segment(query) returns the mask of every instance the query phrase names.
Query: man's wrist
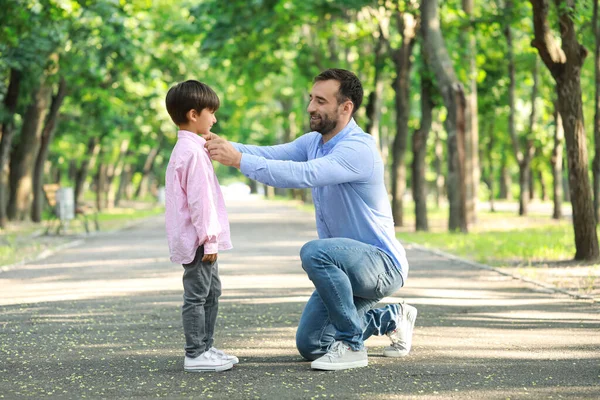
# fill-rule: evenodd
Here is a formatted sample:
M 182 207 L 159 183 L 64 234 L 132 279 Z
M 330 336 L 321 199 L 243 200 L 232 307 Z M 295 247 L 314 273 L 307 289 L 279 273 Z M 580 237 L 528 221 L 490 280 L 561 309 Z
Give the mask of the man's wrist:
M 236 160 L 233 166 L 238 169 L 242 169 L 241 168 L 242 153 L 238 152 Z

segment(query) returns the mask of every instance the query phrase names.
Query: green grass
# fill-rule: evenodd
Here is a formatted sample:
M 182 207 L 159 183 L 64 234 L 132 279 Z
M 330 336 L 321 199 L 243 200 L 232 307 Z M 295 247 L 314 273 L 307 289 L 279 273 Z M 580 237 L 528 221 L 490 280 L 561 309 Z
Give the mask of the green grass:
M 478 222 L 470 227 L 470 234 L 452 233 L 448 232 L 448 210 L 444 207 L 435 207 L 432 203 L 428 209 L 428 220 L 431 232 L 414 232 L 415 219 L 413 202 L 406 202 L 404 209 L 404 227 L 397 228 L 397 238 L 405 243 L 414 243 L 434 249 L 439 249 L 463 258 L 494 266 L 513 265 L 526 265 L 546 261 L 560 261 L 573 259 L 575 252 L 573 228 L 569 220 L 555 221 L 548 215 L 532 212 L 527 217 L 519 217 L 516 212 L 479 210 L 478 215 Z M 285 197 L 275 196 L 274 201 L 295 202 L 298 208 L 308 211 L 315 211 L 312 204 L 304 204 Z
M 464 258 L 493 266 L 512 265 L 526 265 L 534 262 L 567 260 L 572 259 L 575 253 L 573 229 L 568 223 L 558 224 L 549 223 L 541 226 L 525 228 L 517 228 L 509 230 L 484 230 L 467 234 L 440 232 L 400 232 L 396 235 L 401 241 L 416 243 L 427 247 L 440 249 Z

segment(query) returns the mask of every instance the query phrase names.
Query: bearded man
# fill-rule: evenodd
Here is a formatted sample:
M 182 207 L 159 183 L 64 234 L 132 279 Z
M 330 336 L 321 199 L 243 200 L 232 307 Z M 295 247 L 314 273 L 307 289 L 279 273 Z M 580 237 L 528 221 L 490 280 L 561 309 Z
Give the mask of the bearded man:
M 328 69 L 319 74 L 314 80 L 308 107 L 312 132 L 303 135 L 290 143 L 273 146 L 256 146 L 230 143 L 214 134 L 208 140 L 206 146 L 212 158 L 222 164 L 238 168 L 245 176 L 268 185 L 281 188 L 311 188 L 319 239 L 305 243 L 300 252 L 302 267 L 316 288 L 303 311 L 296 334 L 296 345 L 301 355 L 311 362 L 312 369 L 339 370 L 368 366 L 368 359 L 364 341 L 372 335 L 388 335 L 392 344 L 384 349 L 384 357 L 405 357 L 411 349 L 413 328 L 417 314 L 415 307 L 402 303 L 373 309 L 376 303 L 395 292 L 404 285 L 409 268 L 404 247 L 396 240 L 390 203 L 384 182 L 384 164 L 373 138 L 359 127 L 353 117 L 363 100 L 363 85 L 354 73 L 341 69 Z

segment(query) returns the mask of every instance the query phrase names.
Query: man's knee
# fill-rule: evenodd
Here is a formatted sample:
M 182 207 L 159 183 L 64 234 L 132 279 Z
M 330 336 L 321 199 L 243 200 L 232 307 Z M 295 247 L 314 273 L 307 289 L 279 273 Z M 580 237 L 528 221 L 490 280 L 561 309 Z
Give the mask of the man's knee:
M 312 266 L 315 262 L 315 261 L 322 257 L 323 251 L 323 241 L 318 239 L 310 241 L 303 245 L 300 251 L 300 256 L 302 264 L 303 269 L 306 270 Z

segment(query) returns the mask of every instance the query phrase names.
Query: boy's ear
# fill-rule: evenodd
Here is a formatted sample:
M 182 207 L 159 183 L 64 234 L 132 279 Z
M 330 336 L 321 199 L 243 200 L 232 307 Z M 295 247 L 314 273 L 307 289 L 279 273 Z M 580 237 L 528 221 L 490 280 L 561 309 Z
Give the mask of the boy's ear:
M 198 116 L 198 114 L 196 110 L 194 109 L 190 109 L 186 114 L 187 120 L 193 122 L 195 122 Z

